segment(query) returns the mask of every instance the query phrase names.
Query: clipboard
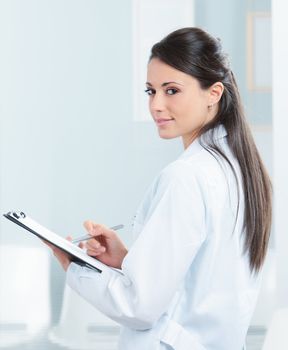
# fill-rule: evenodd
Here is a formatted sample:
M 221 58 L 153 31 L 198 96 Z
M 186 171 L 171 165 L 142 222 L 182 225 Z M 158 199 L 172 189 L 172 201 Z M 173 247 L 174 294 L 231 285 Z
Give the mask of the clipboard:
M 111 269 L 116 271 L 121 274 L 122 274 L 121 270 L 111 267 L 102 263 L 97 259 L 87 255 L 85 251 L 76 245 L 55 233 L 49 230 L 35 221 L 29 217 L 23 212 L 11 212 L 13 211 L 3 214 L 4 217 L 40 238 L 50 243 L 59 248 L 70 255 L 72 261 L 79 264 L 93 269 L 102 274 L 103 269 Z

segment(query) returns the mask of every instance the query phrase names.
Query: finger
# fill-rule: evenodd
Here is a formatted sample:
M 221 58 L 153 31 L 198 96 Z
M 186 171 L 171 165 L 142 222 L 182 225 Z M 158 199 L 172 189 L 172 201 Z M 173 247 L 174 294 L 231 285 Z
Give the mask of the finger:
M 106 226 L 102 224 L 98 224 L 90 220 L 88 220 L 84 222 L 84 226 L 87 231 L 93 236 L 102 234 L 108 230 L 109 230 Z
M 79 248 L 84 249 L 85 247 L 85 243 L 84 242 L 80 242 L 78 245 Z
M 115 232 L 106 226 L 101 224 L 95 224 L 93 225 L 93 229 L 90 233 L 93 237 L 102 236 L 109 239 L 113 237 L 115 234 Z
M 102 246 L 97 247 L 99 248 L 87 247 L 86 252 L 88 252 L 88 251 L 92 253 L 90 254 L 95 254 L 104 253 L 106 251 L 106 247 Z
M 62 250 L 51 243 L 45 240 L 41 239 L 47 246 L 51 248 L 53 254 L 58 260 L 64 269 L 66 271 L 71 261 L 70 255 L 66 253 L 62 251 Z M 70 238 L 72 237 L 67 237 L 68 240 L 72 239 Z
M 41 239 L 43 243 L 47 245 L 48 247 L 54 251 L 56 249 L 55 245 L 54 245 L 51 243 L 45 240 Z
M 96 249 L 87 249 L 87 254 L 91 256 L 98 256 L 104 253 L 105 253 L 106 250 L 105 247 L 101 246 L 103 247 L 99 247 L 101 248 L 94 250 Z
M 83 223 L 83 224 L 85 228 L 89 233 L 93 231 L 94 222 L 90 220 L 88 220 Z
M 46 241 L 47 240 L 41 239 L 41 241 L 45 244 L 50 247 L 52 245 Z
M 101 246 L 100 242 L 95 239 L 91 239 L 87 241 L 86 244 L 88 249 L 97 249 Z

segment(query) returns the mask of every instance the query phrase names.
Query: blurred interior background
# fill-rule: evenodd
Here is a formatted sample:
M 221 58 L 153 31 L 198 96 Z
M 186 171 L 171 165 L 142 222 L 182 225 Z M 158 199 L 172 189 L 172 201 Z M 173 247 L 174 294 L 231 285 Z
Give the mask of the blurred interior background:
M 284 84 L 288 59 L 285 18 L 288 8 L 286 2 L 266 0 L 156 0 L 81 0 L 0 0 L 0 213 L 19 209 L 62 236 L 84 234 L 83 221 L 89 219 L 108 225 L 126 224 L 120 234 L 128 246 L 132 243 L 131 224 L 136 209 L 146 189 L 156 174 L 167 164 L 183 152 L 181 140 L 161 140 L 147 110 L 147 97 L 144 92 L 147 59 L 151 45 L 171 31 L 183 26 L 199 26 L 221 39 L 224 49 L 228 53 L 232 69 L 238 82 L 245 110 L 258 147 L 274 184 L 274 223 L 259 301 L 247 337 L 247 350 L 273 349 L 286 349 L 281 328 L 285 322 L 288 290 L 288 280 L 285 267 L 288 243 L 284 228 L 287 223 L 284 210 L 287 197 L 287 163 L 285 159 L 287 119 L 287 107 Z M 49 252 L 38 239 L 1 218 L 0 226 L 0 348 L 9 349 L 115 349 L 118 326 L 94 310 L 65 286 L 65 275 Z M 280 347 L 274 346 L 275 333 Z

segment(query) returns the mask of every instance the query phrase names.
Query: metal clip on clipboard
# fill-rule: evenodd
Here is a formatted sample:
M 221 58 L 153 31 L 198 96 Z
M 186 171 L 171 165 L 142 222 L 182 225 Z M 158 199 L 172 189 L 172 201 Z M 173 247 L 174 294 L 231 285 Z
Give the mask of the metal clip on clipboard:
M 121 270 L 108 266 L 102 263 L 97 259 L 87 255 L 85 251 L 76 245 L 55 233 L 49 230 L 35 221 L 29 217 L 23 212 L 10 211 L 6 214 L 3 214 L 4 217 L 21 227 L 35 235 L 41 239 L 46 241 L 54 245 L 70 255 L 72 261 L 79 264 L 93 269 L 100 273 L 105 269 L 111 269 L 121 274 L 122 274 Z

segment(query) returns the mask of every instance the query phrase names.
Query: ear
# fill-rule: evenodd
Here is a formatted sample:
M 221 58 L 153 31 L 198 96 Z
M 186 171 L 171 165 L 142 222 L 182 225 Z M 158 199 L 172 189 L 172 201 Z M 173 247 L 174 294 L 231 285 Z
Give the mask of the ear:
M 223 83 L 219 82 L 215 82 L 212 86 L 209 87 L 209 105 L 214 105 L 219 102 L 224 91 L 224 87 Z

